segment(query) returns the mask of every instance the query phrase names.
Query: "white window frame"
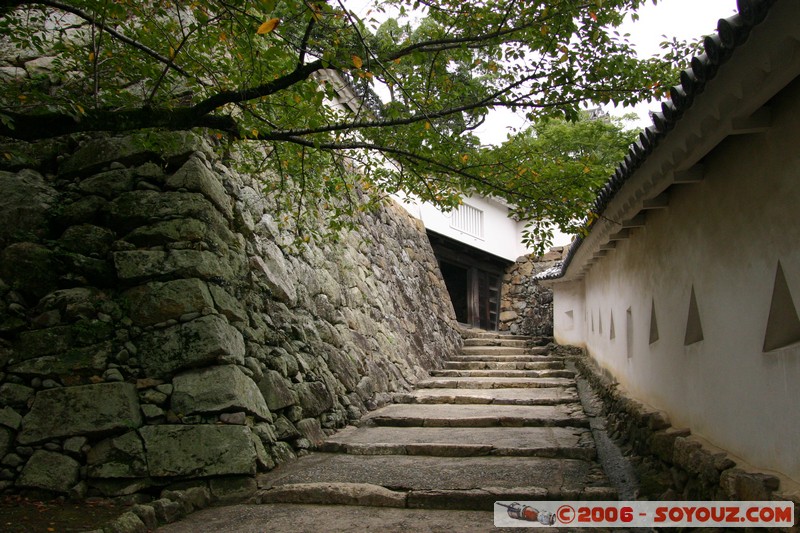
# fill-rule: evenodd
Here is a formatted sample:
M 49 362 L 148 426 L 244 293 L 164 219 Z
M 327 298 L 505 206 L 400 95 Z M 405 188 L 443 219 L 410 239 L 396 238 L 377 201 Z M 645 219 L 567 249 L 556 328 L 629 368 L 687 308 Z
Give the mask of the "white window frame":
M 463 233 L 484 241 L 484 211 L 466 203 L 462 203 L 459 207 L 453 210 L 450 217 L 450 227 Z

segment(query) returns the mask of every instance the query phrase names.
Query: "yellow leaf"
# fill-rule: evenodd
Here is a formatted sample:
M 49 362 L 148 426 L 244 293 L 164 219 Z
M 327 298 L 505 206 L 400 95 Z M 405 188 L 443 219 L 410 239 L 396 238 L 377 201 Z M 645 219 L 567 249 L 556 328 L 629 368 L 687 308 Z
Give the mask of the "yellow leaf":
M 88 58 L 90 63 L 93 63 L 95 59 L 95 55 L 94 52 L 90 52 L 89 54 L 89 58 Z
M 587 174 L 591 172 L 591 169 L 587 166 L 585 166 L 583 170 L 583 173 Z
M 294 98 L 295 103 L 299 103 L 298 104 L 302 101 L 302 98 L 298 95 L 294 95 L 293 100 Z
M 256 130 L 255 128 L 251 130 L 251 132 L 254 138 L 257 138 L 259 133 L 257 129 Z
M 463 154 L 462 153 L 461 158 L 462 163 L 466 163 L 469 159 L 469 155 L 467 154 Z
M 277 18 L 272 18 L 260 25 L 256 33 L 260 35 L 271 33 L 278 25 L 281 19 Z
M 431 128 L 431 123 L 428 121 L 426 121 L 424 125 L 425 129 L 428 130 Z
M 8 160 L 12 160 L 13 157 L 11 153 L 7 152 L 6 152 L 2 155 Z
M 352 55 L 352 60 L 353 64 L 355 67 L 360 69 L 362 67 L 363 63 L 362 59 L 358 56 L 356 55 Z
M 401 62 L 401 58 L 398 58 L 393 60 L 393 62 L 396 64 L 400 64 Z
M 171 45 L 169 48 L 169 57 L 170 59 L 174 59 L 176 53 L 174 48 Z
M 542 35 L 548 35 L 549 31 L 549 27 L 546 25 L 542 25 L 541 29 L 540 27 L 540 33 L 541 31 Z
M 81 105 L 77 104 L 76 103 L 76 107 L 80 114 L 85 114 L 85 110 L 84 109 Z

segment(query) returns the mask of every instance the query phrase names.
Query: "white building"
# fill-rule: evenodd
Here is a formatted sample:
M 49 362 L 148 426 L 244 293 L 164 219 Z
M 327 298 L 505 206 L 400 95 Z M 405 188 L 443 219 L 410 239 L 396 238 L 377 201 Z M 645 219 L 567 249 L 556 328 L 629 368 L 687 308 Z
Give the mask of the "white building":
M 706 55 L 695 59 L 650 129 L 646 130 L 598 199 L 599 218 L 585 238 L 573 244 L 561 270 L 546 276 L 554 289 L 556 341 L 581 347 L 618 382 L 628 396 L 668 414 L 674 426 L 684 428 L 756 468 L 775 472 L 800 483 L 800 222 L 800 2 L 793 0 L 739 2 L 746 8 L 739 16 L 720 22 L 720 34 L 706 39 Z
M 443 212 L 432 204 L 412 198 L 395 195 L 394 199 L 424 225 L 438 260 L 459 321 L 474 326 L 492 330 L 497 329 L 500 310 L 500 291 L 506 268 L 521 256 L 531 252 L 521 239 L 525 223 L 512 218 L 509 206 L 501 200 L 479 196 L 466 197 L 461 206 L 448 213 Z M 326 70 L 317 74 L 319 79 L 335 86 L 337 99 L 331 105 L 346 112 L 359 113 L 363 104 L 347 82 L 336 71 Z M 555 245 L 569 242 L 569 237 L 557 233 Z
M 450 212 L 444 213 L 432 204 L 408 199 L 396 198 L 411 215 L 419 219 L 425 227 L 450 295 L 459 322 L 490 330 L 497 329 L 499 321 L 502 280 L 506 270 L 517 258 L 530 252 L 522 242 L 522 232 L 526 224 L 511 217 L 508 205 L 499 200 L 480 196 L 464 198 L 462 205 Z

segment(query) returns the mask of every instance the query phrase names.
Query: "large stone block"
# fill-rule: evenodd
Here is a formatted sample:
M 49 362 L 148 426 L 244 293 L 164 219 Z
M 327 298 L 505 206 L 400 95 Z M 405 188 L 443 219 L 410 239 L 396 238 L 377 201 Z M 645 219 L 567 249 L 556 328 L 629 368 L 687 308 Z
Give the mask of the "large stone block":
M 30 359 L 9 366 L 9 371 L 22 375 L 43 377 L 47 376 L 78 375 L 90 376 L 101 373 L 106 369 L 108 359 L 111 354 L 112 342 L 105 342 L 96 345 L 70 349 L 56 355 L 52 355 Z
M 51 292 L 57 288 L 58 274 L 56 267 L 55 254 L 46 247 L 30 242 L 19 242 L 9 246 L 0 253 L 0 277 L 7 283 L 28 295 L 38 299 Z
M 144 441 L 148 467 L 150 475 L 154 477 L 197 477 L 244 474 L 253 476 L 256 471 L 256 452 L 251 439 L 250 429 L 245 426 L 221 425 L 160 425 L 143 427 L 139 432 Z
M 197 219 L 189 218 L 183 218 L 159 221 L 145 226 L 140 226 L 126 236 L 125 240 L 139 247 L 145 247 L 160 246 L 175 242 L 189 242 L 193 243 L 204 242 L 210 245 L 212 249 L 226 251 L 228 247 L 225 241 L 232 242 L 233 236 L 226 228 L 219 226 L 213 226 Z
M 308 417 L 314 417 L 319 415 L 333 407 L 333 398 L 322 382 L 305 382 L 300 383 L 295 386 L 304 415 Z
M 87 142 L 76 152 L 62 163 L 59 169 L 60 175 L 73 176 L 80 174 L 89 174 L 100 170 L 113 162 L 120 162 L 124 164 L 136 165 L 152 160 L 167 162 L 186 159 L 194 151 L 210 152 L 210 148 L 201 138 L 190 132 L 171 132 L 163 133 L 146 132 L 130 134 L 119 137 L 94 139 Z
M 5 456 L 9 452 L 14 441 L 14 434 L 11 430 L 4 427 L 0 427 L 0 456 Z
M 176 371 L 213 364 L 219 362 L 243 364 L 245 351 L 244 341 L 240 332 L 228 324 L 218 315 L 208 315 L 180 325 L 151 332 L 143 336 L 138 348 L 141 365 L 149 377 L 168 377 Z
M 111 227 L 121 232 L 129 232 L 140 226 L 146 225 L 161 220 L 180 218 L 191 218 L 215 225 L 224 225 L 224 219 L 209 201 L 200 194 L 195 193 L 164 192 L 144 190 L 138 190 L 130 192 L 123 193 L 110 203 L 108 211 Z
M 232 200 L 227 194 L 218 176 L 205 166 L 201 159 L 197 157 L 191 157 L 182 167 L 171 176 L 166 179 L 166 186 L 171 188 L 178 189 L 182 188 L 194 192 L 199 192 L 207 198 L 228 218 L 232 218 L 233 213 Z
M 19 428 L 22 418 L 15 410 L 7 406 L 0 409 L 0 426 L 4 426 L 16 430 Z
M 109 171 L 100 173 L 85 179 L 80 182 L 78 186 L 81 191 L 87 194 L 98 195 L 110 199 L 122 193 L 130 191 L 134 188 L 136 181 L 134 174 L 130 169 L 115 169 Z
M 284 378 L 276 371 L 270 370 L 265 373 L 258 386 L 270 410 L 277 410 L 297 403 L 297 396 L 292 390 L 288 381 Z
M 104 440 L 93 446 L 87 455 L 88 476 L 95 478 L 129 478 L 146 477 L 148 473 L 142 440 L 136 431 L 131 431 L 119 437 Z
M 217 413 L 229 411 L 245 411 L 263 420 L 272 420 L 264 399 L 255 382 L 236 365 L 224 365 L 184 373 L 173 379 L 174 390 L 171 399 L 171 408 L 173 412 L 188 415 L 198 413 Z
M 250 259 L 250 267 L 258 279 L 263 281 L 269 290 L 277 299 L 290 305 L 295 305 L 297 301 L 297 293 L 294 285 L 294 281 L 290 278 L 281 250 L 272 243 L 263 245 L 264 251 L 263 256 L 252 256 Z
M 90 257 L 104 258 L 111 249 L 111 246 L 114 240 L 114 234 L 108 229 L 89 224 L 83 224 L 68 227 L 58 241 L 60 247 L 67 251 Z
M 170 251 L 165 264 L 165 273 L 191 278 L 195 277 L 207 280 L 217 281 L 222 280 L 230 282 L 241 276 L 242 266 L 236 260 L 236 256 L 232 254 L 222 257 L 213 252 L 181 249 Z
M 216 285 L 211 284 L 208 287 L 217 309 L 232 322 L 248 322 L 247 313 L 237 299 L 232 296 L 224 289 Z
M 319 447 L 323 443 L 326 438 L 326 436 L 322 430 L 319 420 L 312 418 L 308 418 L 299 421 L 296 425 L 297 428 L 303 436 L 305 438 L 315 447 Z
M 731 468 L 721 473 L 720 480 L 720 485 L 729 499 L 743 501 L 769 501 L 772 497 L 772 492 L 780 489 L 780 481 L 777 477 L 761 473 L 752 473 L 744 471 L 738 468 Z
M 43 489 L 55 492 L 66 493 L 78 482 L 80 467 L 79 463 L 68 456 L 44 450 L 37 450 L 28 461 L 16 483 L 19 487 Z
M 13 383 L 5 383 L 0 386 L 0 405 L 10 406 L 16 408 L 27 408 L 29 402 L 32 398 L 35 391 L 31 388 L 24 385 Z
M 56 197 L 56 191 L 46 184 L 42 175 L 30 170 L 24 170 L 16 174 L 5 172 L 0 172 L 0 248 L 12 242 L 20 240 L 27 240 L 33 237 L 41 237 L 46 233 L 47 225 L 47 212 Z
M 69 326 L 56 326 L 51 328 L 28 331 L 20 333 L 15 358 L 18 361 L 49 355 L 65 351 L 73 344 L 73 329 Z
M 211 295 L 205 283 L 198 279 L 181 279 L 163 283 L 155 282 L 136 287 L 125 292 L 123 296 L 128 308 L 128 315 L 137 325 L 152 325 L 172 319 L 178 319 L 186 313 L 200 312 L 205 308 L 213 308 L 213 301 Z
M 58 388 L 39 391 L 36 395 L 30 411 L 23 419 L 21 431 L 18 436 L 19 443 L 24 445 L 36 443 L 55 438 L 77 435 L 88 435 L 97 436 L 139 427 L 142 423 L 137 392 L 134 384 L 124 383 L 102 383 L 92 385 Z
M 206 280 L 233 280 L 238 272 L 229 262 L 227 258 L 222 258 L 213 252 L 196 250 L 172 250 L 168 252 L 156 250 L 132 250 L 112 253 L 118 279 L 126 281 L 138 281 L 150 278 L 168 276 L 186 278 L 198 278 Z
M 131 281 L 158 276 L 164 273 L 164 268 L 167 258 L 167 252 L 156 250 L 130 250 L 130 251 L 113 252 L 113 260 L 117 275 L 120 280 Z

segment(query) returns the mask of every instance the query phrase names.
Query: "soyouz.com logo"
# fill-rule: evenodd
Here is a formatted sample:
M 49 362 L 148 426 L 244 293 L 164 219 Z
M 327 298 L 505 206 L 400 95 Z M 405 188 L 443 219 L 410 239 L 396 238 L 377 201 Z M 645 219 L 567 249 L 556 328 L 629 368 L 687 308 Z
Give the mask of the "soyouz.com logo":
M 560 527 L 567 526 L 575 528 L 610 527 L 724 527 L 728 528 L 761 527 L 792 527 L 795 521 L 794 504 L 790 501 L 760 501 L 738 502 L 706 501 L 539 501 L 514 502 L 497 501 L 494 507 L 494 526 L 499 527 Z

